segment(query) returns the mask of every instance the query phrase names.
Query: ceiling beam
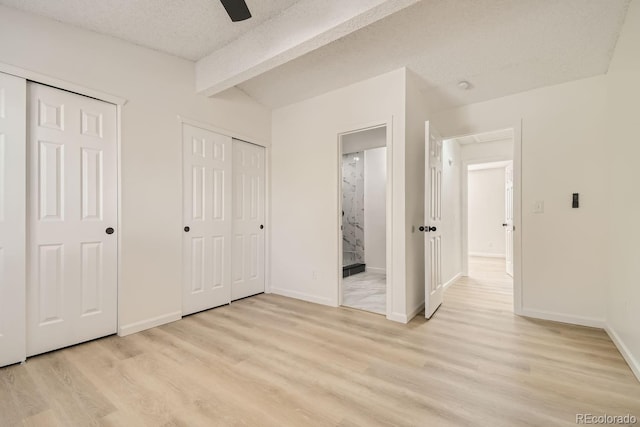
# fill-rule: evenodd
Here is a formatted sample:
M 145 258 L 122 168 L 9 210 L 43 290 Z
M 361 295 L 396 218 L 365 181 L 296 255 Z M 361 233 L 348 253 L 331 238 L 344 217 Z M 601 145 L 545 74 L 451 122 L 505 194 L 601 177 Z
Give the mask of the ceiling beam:
M 421 0 L 301 0 L 277 16 L 267 21 L 220 49 L 196 62 L 196 87 L 198 93 L 208 96 L 212 96 L 306 54 L 416 3 Z

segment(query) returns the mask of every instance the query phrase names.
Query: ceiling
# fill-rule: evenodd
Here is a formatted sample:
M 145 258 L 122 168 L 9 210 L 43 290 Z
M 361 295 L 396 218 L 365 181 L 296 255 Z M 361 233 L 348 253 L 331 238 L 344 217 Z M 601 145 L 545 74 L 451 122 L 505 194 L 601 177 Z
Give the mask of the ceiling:
M 238 85 L 241 89 L 260 102 L 272 108 L 283 106 L 405 66 L 417 73 L 424 82 L 424 93 L 434 109 L 442 109 L 495 98 L 540 87 L 606 73 L 628 5 L 628 0 L 424 0 L 336 41 Z M 472 88 L 463 92 L 456 85 L 462 79 L 471 82 Z
M 287 23 L 296 23 L 306 12 L 309 27 L 322 22 L 333 11 L 362 5 L 365 17 L 367 8 L 378 7 L 378 11 L 394 3 L 398 11 L 354 31 L 346 31 L 338 26 L 334 32 L 347 34 L 340 38 L 327 38 L 323 46 L 289 57 L 288 61 L 240 78 L 234 84 L 259 102 L 271 108 L 280 107 L 403 67 L 409 68 L 421 78 L 423 92 L 433 109 L 442 109 L 491 99 L 536 88 L 606 73 L 630 0 L 422 0 L 415 4 L 415 0 L 363 0 L 346 4 L 324 0 L 246 0 L 253 14 L 253 19 L 233 24 L 218 0 L 0 0 L 0 4 L 28 11 L 194 61 L 217 57 L 214 53 L 223 51 L 241 61 L 269 46 L 271 32 L 286 40 Z M 470 90 L 460 90 L 456 85 L 461 79 L 471 82 Z M 226 60 L 219 68 L 228 67 L 230 61 Z M 301 34 L 288 34 L 292 38 Z
M 176 56 L 195 61 L 220 48 L 296 3 L 297 0 L 245 0 L 252 13 L 252 18 L 243 22 L 232 23 L 219 0 L 28 0 L 0 0 L 0 4 L 45 16 L 72 25 L 122 39 L 142 46 L 172 54 Z

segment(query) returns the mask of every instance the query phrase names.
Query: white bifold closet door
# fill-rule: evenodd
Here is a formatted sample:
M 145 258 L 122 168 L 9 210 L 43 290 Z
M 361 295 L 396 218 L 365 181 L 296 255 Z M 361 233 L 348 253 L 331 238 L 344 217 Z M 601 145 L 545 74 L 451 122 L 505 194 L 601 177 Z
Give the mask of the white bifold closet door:
M 25 335 L 25 257 L 26 153 L 26 80 L 0 72 L 0 367 L 26 360 Z
M 117 178 L 116 109 L 115 105 L 34 83 L 28 83 L 29 136 L 28 141 L 28 230 L 27 327 L 27 355 L 33 355 L 115 333 L 117 326 Z
M 185 124 L 183 130 L 183 216 L 184 220 L 183 239 L 183 316 L 229 303 L 231 299 L 231 197 L 232 138 Z
M 265 288 L 265 240 L 264 236 L 265 202 L 265 149 L 259 146 L 233 139 L 233 232 L 232 255 L 232 300 L 238 299 L 264 292 Z

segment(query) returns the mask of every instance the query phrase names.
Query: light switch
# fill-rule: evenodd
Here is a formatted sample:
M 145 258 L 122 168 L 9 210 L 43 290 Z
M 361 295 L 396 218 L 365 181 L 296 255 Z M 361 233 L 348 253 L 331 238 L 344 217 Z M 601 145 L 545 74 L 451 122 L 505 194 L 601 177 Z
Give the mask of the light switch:
M 540 214 L 544 213 L 544 201 L 536 201 L 533 208 L 533 213 L 536 214 Z

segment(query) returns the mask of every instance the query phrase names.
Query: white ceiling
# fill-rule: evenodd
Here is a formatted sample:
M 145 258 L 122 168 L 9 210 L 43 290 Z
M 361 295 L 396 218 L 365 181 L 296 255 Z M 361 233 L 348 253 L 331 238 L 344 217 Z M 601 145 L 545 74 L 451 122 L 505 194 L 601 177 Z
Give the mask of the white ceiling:
M 280 107 L 405 66 L 416 72 L 424 81 L 424 91 L 434 108 L 441 109 L 495 98 L 531 89 L 606 73 L 628 5 L 628 0 L 424 0 L 334 42 L 238 85 L 245 92 L 267 106 Z M 470 81 L 473 87 L 465 92 L 457 88 L 457 82 L 463 79 Z
M 27 0 L 0 0 L 0 4 L 45 16 L 69 24 L 122 39 L 133 43 L 195 61 L 218 49 L 293 5 L 298 0 L 245 0 L 252 14 L 252 18 L 243 22 L 232 23 L 219 0 Z
M 531 89 L 606 73 L 630 0 L 421 0 L 358 0 L 355 4 L 324 0 L 246 0 L 254 16 L 248 21 L 232 23 L 218 0 L 0 0 L 0 4 L 47 16 L 57 20 L 192 60 L 216 58 L 216 51 L 233 56 L 217 66 L 224 69 L 258 51 L 269 49 L 274 42 L 270 34 L 287 39 L 286 30 L 306 15 L 310 27 L 319 27 L 330 18 L 335 20 L 332 38 L 321 34 L 317 37 L 327 39 L 312 51 L 295 54 L 288 57 L 290 61 L 261 70 L 259 75 L 237 75 L 234 84 L 265 106 L 277 108 L 402 67 L 410 68 L 423 79 L 423 91 L 433 108 L 442 109 L 495 98 Z M 382 18 L 363 28 L 349 21 L 349 31 L 340 25 L 339 9 L 358 9 L 357 4 L 364 10 L 354 20 L 361 23 L 374 15 Z M 459 80 L 468 80 L 473 87 L 465 92 L 456 87 Z M 304 31 L 290 35 L 303 41 L 315 28 Z M 336 40 L 335 34 L 346 35 Z

